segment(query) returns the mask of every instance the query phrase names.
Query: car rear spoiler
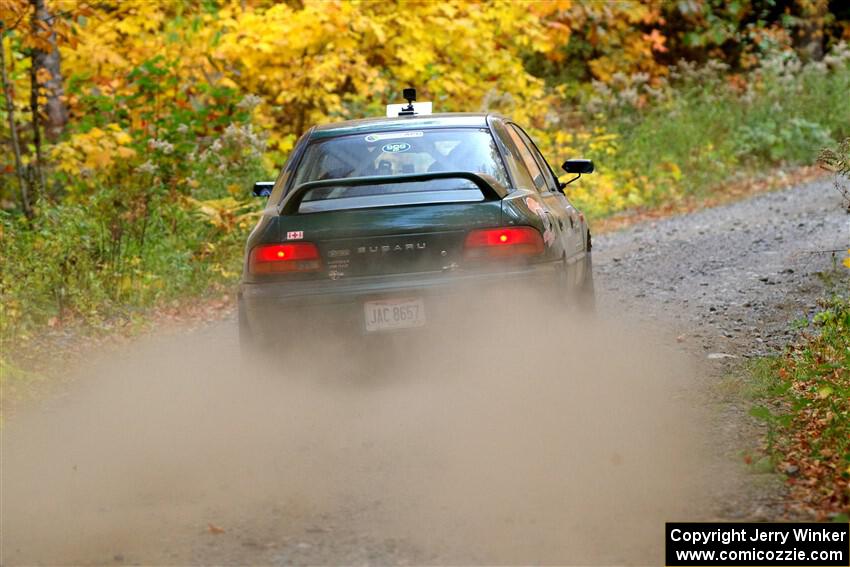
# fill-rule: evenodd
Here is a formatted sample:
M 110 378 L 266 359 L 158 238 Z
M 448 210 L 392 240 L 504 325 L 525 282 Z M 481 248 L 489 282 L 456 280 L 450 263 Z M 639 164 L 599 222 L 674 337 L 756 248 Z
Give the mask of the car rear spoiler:
M 318 188 L 335 187 L 352 187 L 374 185 L 422 182 L 443 179 L 465 179 L 473 182 L 480 190 L 485 200 L 492 201 L 503 199 L 508 193 L 507 189 L 497 180 L 492 176 L 485 174 L 460 171 L 453 172 L 435 172 L 416 174 L 329 179 L 304 183 L 294 188 L 279 206 L 279 215 L 289 215 L 297 213 L 304 197 L 310 190 Z

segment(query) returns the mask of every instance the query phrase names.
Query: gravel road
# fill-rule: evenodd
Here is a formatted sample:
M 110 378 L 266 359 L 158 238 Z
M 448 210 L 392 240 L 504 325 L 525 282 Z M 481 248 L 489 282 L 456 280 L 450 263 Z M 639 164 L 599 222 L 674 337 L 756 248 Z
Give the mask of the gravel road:
M 596 238 L 594 257 L 598 286 L 607 298 L 606 306 L 617 309 L 625 305 L 651 313 L 677 327 L 691 345 L 696 344 L 707 353 L 724 353 L 739 356 L 754 356 L 774 352 L 788 342 L 793 333 L 789 325 L 790 320 L 811 315 L 816 307 L 816 300 L 824 291 L 824 276 L 833 273 L 835 258 L 840 262 L 850 244 L 850 217 L 844 210 L 841 197 L 828 178 L 804 185 L 757 196 L 751 199 L 635 227 Z
M 455 333 L 418 344 L 395 345 L 391 356 L 363 353 L 356 343 L 311 345 L 307 360 L 274 362 L 248 368 L 239 360 L 233 319 L 194 332 L 155 336 L 91 359 L 66 391 L 17 414 L 2 428 L 3 454 L 2 565 L 258 564 L 661 564 L 663 521 L 776 518 L 781 512 L 781 487 L 771 475 L 751 475 L 739 459 L 758 433 L 740 400 L 715 388 L 744 358 L 773 351 L 789 340 L 789 320 L 811 314 L 833 261 L 825 251 L 848 247 L 848 218 L 827 180 L 595 238 L 594 257 L 601 318 L 558 327 L 545 312 L 530 321 L 509 319 L 497 308 L 473 325 L 461 308 Z
M 764 427 L 748 416 L 750 404 L 741 394 L 740 384 L 746 379 L 746 359 L 779 353 L 797 335 L 791 322 L 811 318 L 817 309 L 817 300 L 839 289 L 847 290 L 850 279 L 840 263 L 850 245 L 850 218 L 846 205 L 830 178 L 823 179 L 783 190 L 761 194 L 749 199 L 634 227 L 598 237 L 594 258 L 598 292 L 604 298 L 603 309 L 620 317 L 625 310 L 642 320 L 652 320 L 655 326 L 670 328 L 682 349 L 705 361 L 698 379 L 702 384 L 700 394 L 712 412 L 706 428 L 714 454 L 712 464 L 736 462 L 759 446 Z M 712 515 L 721 520 L 775 520 L 785 518 L 784 485 L 773 474 L 756 474 L 751 468 L 733 467 L 717 474 L 729 475 L 727 484 L 717 488 Z

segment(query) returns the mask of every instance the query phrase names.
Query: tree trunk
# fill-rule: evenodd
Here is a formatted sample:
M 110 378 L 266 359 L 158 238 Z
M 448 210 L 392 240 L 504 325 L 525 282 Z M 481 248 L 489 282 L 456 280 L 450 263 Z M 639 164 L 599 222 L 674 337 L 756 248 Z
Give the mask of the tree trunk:
M 7 74 L 5 59 L 5 51 L 2 39 L 5 34 L 5 27 L 0 22 L 0 79 L 2 82 L 2 88 L 5 100 L 10 130 L 10 138 L 15 161 L 15 165 L 17 177 L 19 183 L 21 199 L 21 206 L 24 213 L 28 218 L 32 218 L 33 214 L 29 196 L 28 187 L 24 179 L 23 168 L 20 149 L 14 117 L 14 108 L 12 91 Z
M 825 30 L 829 9 L 828 0 L 813 0 L 809 2 L 799 2 L 798 5 L 801 9 L 799 17 L 800 22 L 794 42 L 797 51 L 804 62 L 819 61 L 824 58 Z
M 63 80 L 61 72 L 60 57 L 56 41 L 56 33 L 51 31 L 48 38 L 51 49 L 47 52 L 37 49 L 33 49 L 33 74 L 36 75 L 40 69 L 46 69 L 51 76 L 43 84 L 46 90 L 47 101 L 45 106 L 46 114 L 46 136 L 51 141 L 56 141 L 63 131 L 68 121 L 68 110 L 63 100 L 64 96 Z M 33 8 L 33 31 L 37 32 L 39 28 L 39 21 L 43 22 L 52 29 L 54 16 L 50 14 L 45 5 L 45 0 L 30 0 Z
M 30 78 L 31 82 L 30 97 L 31 121 L 33 133 L 33 144 L 35 149 L 36 159 L 29 164 L 35 170 L 31 178 L 34 182 L 32 186 L 35 194 L 44 193 L 45 184 L 44 171 L 44 165 L 41 136 L 41 124 L 38 101 L 40 88 L 37 78 L 37 71 L 35 59 L 35 50 L 33 50 L 32 64 L 30 70 Z

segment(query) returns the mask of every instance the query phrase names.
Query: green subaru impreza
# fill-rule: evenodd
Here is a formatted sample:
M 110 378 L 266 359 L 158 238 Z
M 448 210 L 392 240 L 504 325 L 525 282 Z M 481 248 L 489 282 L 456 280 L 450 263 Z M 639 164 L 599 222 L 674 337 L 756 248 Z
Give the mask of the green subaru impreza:
M 569 202 L 557 177 L 524 130 L 509 119 L 495 114 L 420 114 L 404 111 L 400 116 L 349 121 L 314 127 L 301 137 L 275 182 L 257 182 L 254 193 L 269 198 L 260 220 L 248 238 L 239 298 L 240 339 L 244 346 L 278 342 L 282 335 L 293 337 L 309 332 L 355 334 L 387 333 L 440 325 L 450 298 L 465 293 L 463 301 L 452 304 L 451 311 L 474 307 L 467 299 L 492 286 L 548 294 L 552 301 L 592 305 L 593 291 L 590 233 L 583 214 Z M 565 161 L 564 170 L 580 175 L 594 170 L 590 160 Z

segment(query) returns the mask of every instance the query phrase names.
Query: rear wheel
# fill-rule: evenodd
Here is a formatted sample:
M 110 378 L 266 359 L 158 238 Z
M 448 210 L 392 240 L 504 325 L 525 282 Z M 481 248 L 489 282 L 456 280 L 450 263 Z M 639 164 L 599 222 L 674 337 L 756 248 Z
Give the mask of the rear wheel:
M 313 352 L 304 346 L 322 344 L 325 350 L 324 343 L 320 335 L 309 329 L 287 334 L 283 332 L 273 333 L 274 328 L 286 329 L 299 327 L 288 320 L 275 319 L 276 325 L 273 325 L 261 315 L 259 321 L 252 318 L 259 316 L 253 313 L 250 318 L 241 299 L 238 304 L 238 340 L 241 359 L 243 368 L 258 375 L 278 379 L 282 377 L 293 377 L 299 375 L 305 367 L 321 367 L 322 359 L 311 358 Z
M 287 352 L 288 342 L 276 343 L 269 337 L 261 333 L 256 333 L 252 328 L 244 306 L 241 299 L 238 304 L 238 340 L 241 357 L 243 362 L 248 363 L 254 363 L 272 359 L 275 357 L 281 357 Z
M 568 264 L 564 260 L 564 265 L 558 276 L 559 302 L 569 311 L 579 311 L 592 314 L 595 310 L 595 295 L 591 255 L 589 251 L 582 259 L 572 264 Z
M 596 303 L 593 274 L 592 259 L 592 254 L 588 251 L 583 261 L 584 265 L 582 280 L 577 289 L 577 300 L 579 308 L 583 311 L 589 313 L 595 312 L 595 307 Z
M 256 343 L 256 340 L 249 326 L 242 301 L 238 301 L 238 338 L 240 353 L 243 362 L 254 361 L 261 350 Z

